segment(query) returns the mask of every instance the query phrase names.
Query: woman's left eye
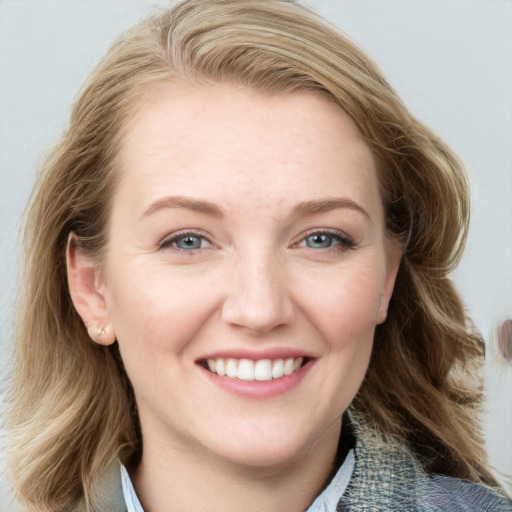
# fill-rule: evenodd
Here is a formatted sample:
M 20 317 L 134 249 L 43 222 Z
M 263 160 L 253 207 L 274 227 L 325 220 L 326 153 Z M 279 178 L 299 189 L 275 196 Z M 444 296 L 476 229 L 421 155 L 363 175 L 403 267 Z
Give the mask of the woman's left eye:
M 353 248 L 355 245 L 351 239 L 341 233 L 321 232 L 316 232 L 308 235 L 297 245 L 315 249 L 328 249 L 334 246 L 342 245 L 346 248 Z
M 170 238 L 165 239 L 160 245 L 161 248 L 167 248 L 169 247 L 185 251 L 191 251 L 205 248 L 213 245 L 203 236 L 191 233 L 182 233 L 174 236 Z

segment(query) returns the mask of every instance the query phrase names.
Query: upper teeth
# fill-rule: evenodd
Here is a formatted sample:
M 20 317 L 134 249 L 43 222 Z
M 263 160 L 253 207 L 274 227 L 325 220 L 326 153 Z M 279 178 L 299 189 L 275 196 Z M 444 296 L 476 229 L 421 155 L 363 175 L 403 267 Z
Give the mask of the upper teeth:
M 267 359 L 263 359 L 255 361 L 248 359 L 220 358 L 207 360 L 207 364 L 210 371 L 220 376 L 225 376 L 231 378 L 236 378 L 246 381 L 266 381 L 290 375 L 299 369 L 303 362 L 303 357 L 296 358 L 278 359 L 273 360 Z

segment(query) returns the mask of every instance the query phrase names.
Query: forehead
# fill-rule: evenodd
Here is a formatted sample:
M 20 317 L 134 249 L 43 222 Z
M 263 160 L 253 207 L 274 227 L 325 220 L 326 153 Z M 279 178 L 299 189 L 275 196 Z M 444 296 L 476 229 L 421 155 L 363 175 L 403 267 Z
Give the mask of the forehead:
M 259 208 L 291 198 L 301 201 L 336 193 L 355 195 L 357 199 L 370 203 L 375 202 L 377 188 L 375 166 L 371 152 L 351 118 L 331 100 L 318 93 L 291 93 L 271 95 L 227 84 L 195 85 L 180 83 L 158 90 L 139 108 L 137 114 L 126 124 L 118 160 L 121 177 L 120 189 L 139 197 L 140 204 L 155 199 L 162 193 L 177 195 L 202 195 L 219 202 L 236 199 L 253 202 Z

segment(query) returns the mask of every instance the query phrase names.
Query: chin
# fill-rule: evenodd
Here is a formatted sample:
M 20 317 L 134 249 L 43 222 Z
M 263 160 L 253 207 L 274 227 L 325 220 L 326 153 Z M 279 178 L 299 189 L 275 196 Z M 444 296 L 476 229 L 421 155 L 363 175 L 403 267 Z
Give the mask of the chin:
M 296 465 L 300 465 L 300 461 L 309 461 L 316 457 L 316 450 L 319 445 L 328 445 L 331 453 L 333 444 L 337 445 L 341 423 L 337 421 L 319 437 L 313 436 L 313 431 L 309 437 L 303 423 L 296 422 L 292 424 L 276 426 L 272 421 L 264 428 L 260 425 L 255 429 L 244 429 L 244 435 L 240 436 L 232 432 L 227 435 L 228 443 L 210 447 L 221 458 L 237 466 L 267 474 L 273 474 Z

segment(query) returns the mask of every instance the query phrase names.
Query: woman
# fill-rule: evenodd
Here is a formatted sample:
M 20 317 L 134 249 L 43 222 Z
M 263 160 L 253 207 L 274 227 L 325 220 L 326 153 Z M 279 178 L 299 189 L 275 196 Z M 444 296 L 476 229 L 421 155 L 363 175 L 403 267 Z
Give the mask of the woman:
M 480 384 L 474 376 L 483 356 L 482 338 L 471 330 L 462 304 L 447 275 L 459 259 L 468 224 L 468 191 L 464 173 L 450 150 L 406 110 L 374 65 L 360 50 L 311 12 L 291 2 L 252 0 L 191 0 L 143 22 L 119 38 L 89 80 L 72 113 L 70 127 L 43 167 L 27 216 L 16 359 L 8 424 L 11 438 L 10 469 L 17 496 L 33 510 L 163 511 L 176 510 L 512 510 L 486 463 L 475 415 L 480 399 Z

